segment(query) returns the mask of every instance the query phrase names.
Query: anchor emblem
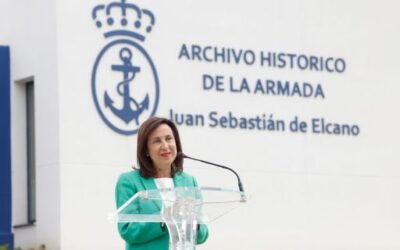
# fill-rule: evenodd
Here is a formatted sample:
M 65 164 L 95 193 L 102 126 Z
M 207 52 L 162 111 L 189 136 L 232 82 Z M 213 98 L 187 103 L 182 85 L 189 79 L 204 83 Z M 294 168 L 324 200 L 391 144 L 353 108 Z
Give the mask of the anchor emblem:
M 156 18 L 152 11 L 146 8 L 142 8 L 129 0 L 108 0 L 104 3 L 95 5 L 91 12 L 91 18 L 94 22 L 96 29 L 100 31 L 106 42 L 96 57 L 93 66 L 91 78 L 91 88 L 93 100 L 97 111 L 105 124 L 117 133 L 124 135 L 134 135 L 138 133 L 140 123 L 155 115 L 157 111 L 160 97 L 160 83 L 156 67 L 151 57 L 144 47 L 144 42 L 153 31 Z
M 139 117 L 143 111 L 149 109 L 149 98 L 147 93 L 145 97 L 139 104 L 130 94 L 130 84 L 134 79 L 137 73 L 139 73 L 141 68 L 136 66 L 132 65 L 132 54 L 131 50 L 125 47 L 120 50 L 119 54 L 122 64 L 118 65 L 111 65 L 111 70 L 123 73 L 123 80 L 119 82 L 116 89 L 118 94 L 123 97 L 123 105 L 121 110 L 114 106 L 114 102 L 105 90 L 104 95 L 104 102 L 106 108 L 110 108 L 113 113 L 127 124 L 134 120 L 135 120 L 137 126 L 139 123 Z

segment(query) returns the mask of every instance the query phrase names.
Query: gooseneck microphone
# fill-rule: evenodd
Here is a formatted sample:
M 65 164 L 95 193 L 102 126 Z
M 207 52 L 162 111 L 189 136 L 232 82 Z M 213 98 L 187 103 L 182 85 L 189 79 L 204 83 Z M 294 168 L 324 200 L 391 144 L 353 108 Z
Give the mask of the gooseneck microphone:
M 178 154 L 178 158 L 179 157 L 185 158 L 200 162 L 210 165 L 225 169 L 229 170 L 230 171 L 236 175 L 238 182 L 238 186 L 239 190 L 241 193 L 241 198 L 242 198 L 241 202 L 245 202 L 246 201 L 246 197 L 244 195 L 244 191 L 242 183 L 240 178 L 238 174 L 231 168 L 218 164 L 203 160 L 191 157 L 186 155 L 182 152 L 179 152 Z

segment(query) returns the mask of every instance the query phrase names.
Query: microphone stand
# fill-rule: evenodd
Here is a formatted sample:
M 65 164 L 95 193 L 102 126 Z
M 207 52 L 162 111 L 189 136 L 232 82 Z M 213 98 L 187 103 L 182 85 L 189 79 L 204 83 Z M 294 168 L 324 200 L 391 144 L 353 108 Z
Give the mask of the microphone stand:
M 182 152 L 180 152 L 179 151 L 178 156 L 200 162 L 211 165 L 228 170 L 235 174 L 237 178 L 238 182 L 238 186 L 239 190 L 241 193 L 241 202 L 246 202 L 246 198 L 244 194 L 244 191 L 243 186 L 241 180 L 238 174 L 231 168 L 218 164 L 203 160 L 191 157 L 186 155 Z

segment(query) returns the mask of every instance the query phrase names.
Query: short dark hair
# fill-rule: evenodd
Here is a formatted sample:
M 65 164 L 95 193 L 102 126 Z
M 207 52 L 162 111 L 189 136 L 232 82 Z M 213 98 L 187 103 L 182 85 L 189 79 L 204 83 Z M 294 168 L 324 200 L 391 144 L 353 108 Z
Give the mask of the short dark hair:
M 178 157 L 179 153 L 182 153 L 182 148 L 178 130 L 175 124 L 171 120 L 164 118 L 155 117 L 151 117 L 141 124 L 138 134 L 137 139 L 137 162 L 139 166 L 139 171 L 142 176 L 147 178 L 156 176 L 156 170 L 153 165 L 152 161 L 150 157 L 148 157 L 148 149 L 147 145 L 149 136 L 153 131 L 161 125 L 164 124 L 168 125 L 171 129 L 174 136 L 177 149 L 177 156 L 174 160 L 172 164 L 172 175 L 178 172 L 183 172 L 183 157 Z

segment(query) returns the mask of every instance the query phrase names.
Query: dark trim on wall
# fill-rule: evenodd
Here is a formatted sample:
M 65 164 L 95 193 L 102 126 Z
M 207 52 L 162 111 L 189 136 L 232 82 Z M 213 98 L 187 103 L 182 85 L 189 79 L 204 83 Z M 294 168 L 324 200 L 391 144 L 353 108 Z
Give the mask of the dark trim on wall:
M 4 46 L 0 46 L 0 246 L 4 245 L 8 245 L 9 249 L 14 249 L 14 237 L 11 224 L 12 216 L 11 184 L 11 125 L 10 92 L 10 52 L 9 47 Z

